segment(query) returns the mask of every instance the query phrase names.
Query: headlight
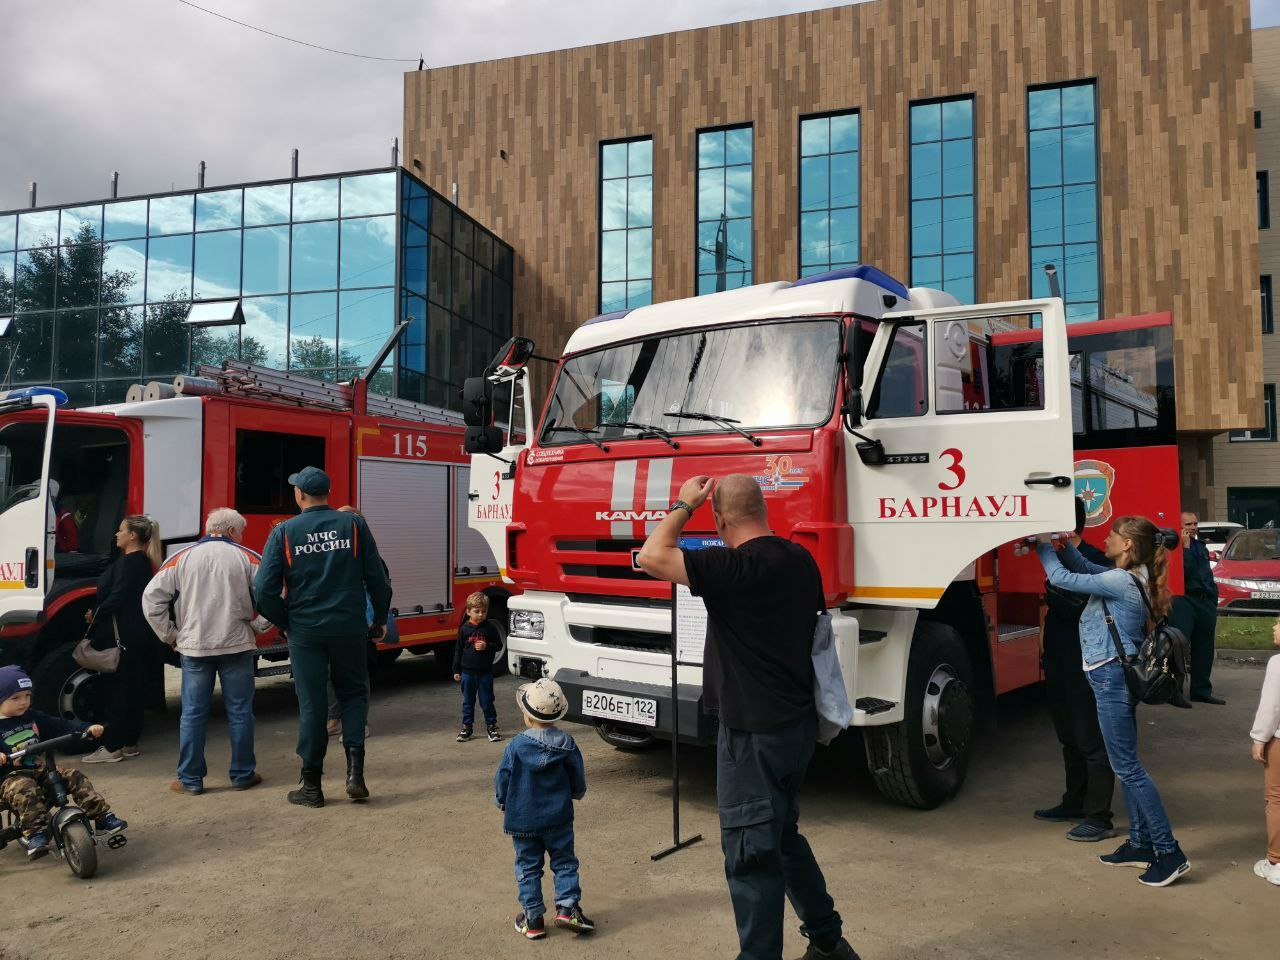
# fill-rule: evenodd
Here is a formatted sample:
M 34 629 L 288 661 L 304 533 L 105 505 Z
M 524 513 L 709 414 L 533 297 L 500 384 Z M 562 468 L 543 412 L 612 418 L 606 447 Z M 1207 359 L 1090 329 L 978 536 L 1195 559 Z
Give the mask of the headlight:
M 542 612 L 517 610 L 510 613 L 510 637 L 540 640 L 544 636 L 545 619 Z
M 1280 591 L 1280 582 L 1269 580 L 1261 580 L 1225 577 L 1215 577 L 1215 582 L 1220 585 L 1254 591 Z

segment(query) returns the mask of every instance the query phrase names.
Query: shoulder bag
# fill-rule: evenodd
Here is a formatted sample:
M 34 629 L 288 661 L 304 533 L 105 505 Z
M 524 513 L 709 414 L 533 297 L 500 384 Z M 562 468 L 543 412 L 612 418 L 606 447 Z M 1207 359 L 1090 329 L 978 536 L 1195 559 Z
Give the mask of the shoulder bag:
M 1128 689 L 1135 701 L 1150 705 L 1159 705 L 1182 699 L 1183 682 L 1188 673 L 1190 655 L 1188 639 L 1179 629 L 1169 626 L 1165 618 L 1155 619 L 1145 589 L 1135 576 L 1134 581 L 1154 626 L 1143 639 L 1135 656 L 1126 655 L 1116 624 L 1104 599 L 1103 604 L 1105 617 L 1119 660 L 1123 668 Z
M 112 617 L 112 629 L 115 642 L 113 646 L 103 650 L 94 648 L 91 641 L 93 626 L 91 622 L 82 640 L 78 642 L 73 650 L 73 658 L 78 665 L 85 669 L 100 673 L 113 673 L 118 670 L 120 658 L 124 647 L 120 640 L 118 626 L 114 617 Z

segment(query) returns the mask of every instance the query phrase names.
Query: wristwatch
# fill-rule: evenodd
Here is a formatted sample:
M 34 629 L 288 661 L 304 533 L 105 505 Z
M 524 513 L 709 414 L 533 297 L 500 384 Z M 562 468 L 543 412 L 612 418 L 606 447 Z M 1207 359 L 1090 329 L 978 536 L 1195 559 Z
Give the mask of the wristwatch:
M 670 505 L 668 513 L 672 513 L 678 509 L 684 509 L 692 518 L 695 508 L 686 502 L 680 499 L 678 499 Z

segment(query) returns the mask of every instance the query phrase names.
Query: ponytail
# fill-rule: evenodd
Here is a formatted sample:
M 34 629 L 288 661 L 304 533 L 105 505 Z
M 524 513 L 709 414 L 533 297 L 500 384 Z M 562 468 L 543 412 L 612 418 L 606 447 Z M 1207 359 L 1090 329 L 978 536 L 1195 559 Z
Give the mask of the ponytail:
M 1157 620 L 1167 617 L 1171 608 L 1171 599 L 1168 583 L 1169 562 L 1167 549 L 1162 544 L 1156 546 L 1150 568 L 1151 572 L 1151 580 L 1149 589 L 1152 611 Z
M 124 524 L 129 531 L 136 535 L 139 541 L 143 546 L 154 570 L 158 570 L 163 561 L 163 548 L 159 525 L 157 521 L 147 515 L 129 515 L 124 520 Z
M 1148 518 L 1141 516 L 1126 516 L 1116 519 L 1112 529 L 1120 536 L 1131 541 L 1133 545 L 1130 557 L 1131 563 L 1146 566 L 1149 576 L 1147 591 L 1152 613 L 1157 620 L 1167 617 L 1171 608 L 1171 599 L 1168 584 L 1168 552 L 1163 544 L 1159 529 Z

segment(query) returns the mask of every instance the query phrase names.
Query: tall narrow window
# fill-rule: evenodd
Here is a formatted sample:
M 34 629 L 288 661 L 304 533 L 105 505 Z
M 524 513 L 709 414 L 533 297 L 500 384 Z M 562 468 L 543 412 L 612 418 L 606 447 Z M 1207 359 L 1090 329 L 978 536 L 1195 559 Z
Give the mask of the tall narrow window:
M 1260 229 L 1270 229 L 1269 180 L 1268 171 L 1257 171 L 1257 184 L 1258 225 Z
M 807 276 L 856 264 L 860 254 L 859 231 L 859 117 L 855 111 L 840 114 L 805 118 L 800 121 L 800 276 Z
M 697 250 L 697 294 L 703 294 L 746 286 L 752 284 L 752 127 L 745 126 L 698 132 Z
M 1275 404 L 1276 400 L 1274 384 L 1264 384 L 1263 426 L 1259 429 L 1237 430 L 1229 432 L 1229 442 L 1237 442 L 1276 441 L 1276 413 Z
M 602 144 L 600 156 L 600 310 L 604 313 L 652 304 L 653 268 L 653 206 L 652 137 L 635 140 Z
M 1097 320 L 1101 310 L 1099 265 L 1098 168 L 1094 82 L 1029 90 L 1028 101 L 1032 296 L 1049 296 L 1049 284 L 1043 266 L 1052 262 L 1057 268 L 1069 322 Z
M 1263 334 L 1270 334 L 1274 332 L 1272 287 L 1272 275 L 1261 275 L 1260 279 L 1261 327 Z
M 911 284 L 945 290 L 963 303 L 975 302 L 975 263 L 973 98 L 965 98 L 917 104 L 911 106 Z

